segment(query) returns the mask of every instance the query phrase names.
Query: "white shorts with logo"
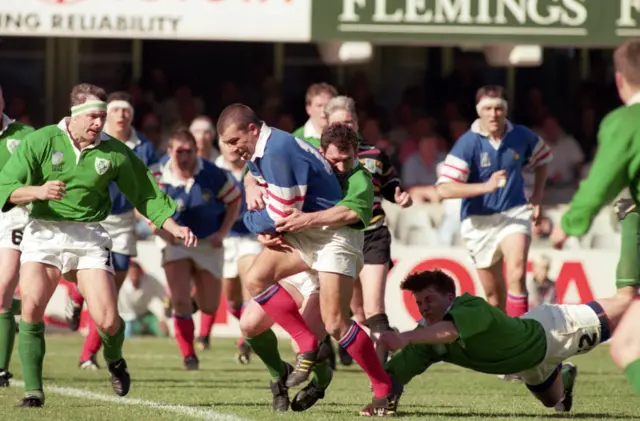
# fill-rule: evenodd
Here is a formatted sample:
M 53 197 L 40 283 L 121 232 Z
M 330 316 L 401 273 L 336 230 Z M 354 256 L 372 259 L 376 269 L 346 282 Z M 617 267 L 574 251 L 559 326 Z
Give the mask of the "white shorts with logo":
M 474 263 L 477 268 L 488 268 L 495 264 L 503 255 L 500 246 L 501 241 L 510 234 L 519 233 L 531 236 L 532 220 L 532 210 L 526 205 L 513 208 L 501 213 L 490 215 L 476 215 L 470 216 L 463 221 L 461 225 L 461 234 L 471 257 Z
M 223 247 L 213 248 L 206 239 L 199 239 L 197 247 L 187 248 L 182 243 L 168 244 L 160 238 L 156 236 L 156 243 L 160 246 L 162 254 L 162 265 L 172 262 L 185 259 L 191 260 L 197 269 L 207 271 L 219 280 L 222 276 L 222 272 L 224 261 L 224 251 Z
M 23 237 L 25 228 L 29 220 L 29 211 L 25 207 L 17 206 L 5 213 L 0 212 L 0 248 L 19 250 Z
M 113 247 L 112 248 L 112 252 L 130 256 L 137 256 L 136 220 L 135 214 L 132 210 L 118 215 L 109 215 L 101 224 L 105 229 L 111 238 Z
M 330 272 L 345 275 L 356 279 L 364 264 L 363 250 L 364 240 L 364 232 L 345 227 L 334 229 L 324 227 L 311 229 L 295 233 L 286 233 L 284 239 L 297 249 L 303 261 L 312 269 L 319 272 Z
M 544 360 L 536 366 L 532 368 L 519 373 L 527 385 L 539 385 L 545 382 L 553 373 L 558 365 L 567 359 L 575 355 L 585 353 L 589 351 L 599 344 L 602 337 L 602 327 L 597 314 L 592 308 L 586 305 L 556 305 L 544 304 L 525 314 L 520 318 L 537 320 L 543 327 L 546 333 L 547 349 Z
M 238 236 L 228 237 L 223 240 L 224 256 L 223 278 L 232 279 L 238 277 L 239 273 L 238 263 L 241 258 L 245 256 L 250 256 L 257 255 L 261 252 L 263 247 L 254 235 L 250 235 L 248 236 Z
M 106 231 L 100 223 L 57 222 L 32 219 L 25 228 L 23 240 L 21 246 L 21 264 L 28 262 L 36 262 L 48 264 L 56 267 L 64 273 L 74 270 L 91 269 L 100 269 L 114 273 L 111 251 L 112 242 Z
M 284 278 L 281 282 L 285 282 L 295 287 L 301 294 L 305 298 L 319 292 L 319 280 L 318 276 L 317 271 L 312 270 L 306 271 Z

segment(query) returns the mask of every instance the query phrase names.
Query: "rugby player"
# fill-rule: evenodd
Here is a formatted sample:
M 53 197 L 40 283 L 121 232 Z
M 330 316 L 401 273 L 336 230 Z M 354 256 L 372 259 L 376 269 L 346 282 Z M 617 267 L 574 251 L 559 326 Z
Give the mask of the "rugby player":
M 387 408 L 387 397 L 391 392 L 391 383 L 376 355 L 371 338 L 349 318 L 348 305 L 353 287 L 353 281 L 361 269 L 363 237 L 362 232 L 346 227 L 336 228 L 326 227 L 285 234 L 283 239 L 295 249 L 280 249 L 264 248 L 248 272 L 246 287 L 270 318 L 291 335 L 300 351 L 294 369 L 287 377 L 286 386 L 293 387 L 307 380 L 314 366 L 328 357 L 330 347 L 320 342 L 305 323 L 293 298 L 278 284 L 278 280 L 311 269 L 316 270 L 319 275 L 321 308 L 326 330 L 343 346 L 370 377 L 374 392 L 374 405 L 383 414 Z M 341 187 L 330 165 L 312 145 L 289 134 L 265 125 L 248 106 L 234 104 L 223 110 L 216 127 L 222 141 L 248 161 L 249 169 L 256 181 L 267 188 L 268 200 L 266 208 L 260 211 L 250 211 L 245 214 L 245 222 L 252 232 L 272 236 L 276 230 L 275 222 L 288 214 L 290 207 L 306 212 L 314 212 L 329 209 L 342 199 Z
M 159 189 L 154 178 L 145 165 L 128 146 L 102 132 L 107 114 L 106 94 L 102 88 L 88 84 L 75 85 L 71 93 L 71 115 L 56 125 L 47 126 L 26 136 L 0 173 L 0 206 L 4 213 L 19 205 L 33 203 L 29 222 L 24 231 L 19 284 L 22 302 L 18 349 L 26 394 L 21 407 L 42 407 L 44 403 L 42 371 L 45 353 L 44 312 L 62 274 L 70 281 L 77 281 L 90 313 L 98 328 L 114 392 L 121 397 L 129 392 L 130 378 L 122 352 L 124 337 L 124 324 L 118 314 L 111 239 L 100 223 L 111 213 L 109 183 L 114 180 L 125 196 L 142 214 L 175 238 L 183 240 L 186 246 L 192 246 L 198 242 L 189 228 L 179 226 L 171 217 L 175 211 L 175 203 Z
M 306 93 L 305 100 L 306 111 L 309 117 L 305 125 L 297 129 L 292 134 L 297 137 L 312 142 L 310 143 L 318 144 L 322 133 L 327 124 L 324 108 L 329 100 L 337 95 L 336 88 L 326 83 L 316 83 L 309 86 Z
M 196 248 L 187 248 L 174 242 L 173 238 L 161 229 L 155 229 L 156 239 L 162 251 L 162 264 L 170 290 L 174 315 L 175 338 L 178 344 L 187 370 L 198 370 L 199 362 L 194 347 L 194 323 L 192 317 L 191 282 L 192 278 L 196 287 L 196 301 L 201 312 L 213 316 L 218 308 L 221 292 L 221 281 L 224 258 L 222 243 L 237 219 L 241 205 L 241 192 L 231 175 L 210 162 L 198 157 L 195 139 L 187 128 L 178 128 L 169 136 L 168 153 L 169 159 L 163 167 L 160 182 L 161 188 L 176 202 L 177 208 L 175 219 L 178 224 L 188 227 L 200 241 Z
M 19 300 L 13 298 L 18 281 L 18 275 L 20 264 L 20 245 L 22 241 L 24 229 L 28 220 L 28 210 L 23 206 L 17 206 L 9 212 L 0 213 L 0 346 L 0 387 L 8 387 L 12 375 L 8 370 L 16 334 L 16 327 L 15 316 L 19 309 Z M 4 112 L 5 104 L 2 87 L 0 89 L 0 169 L 2 169 L 26 135 L 34 131 L 32 127 L 23 124 L 9 118 Z
M 437 191 L 441 199 L 462 198 L 461 233 L 471 257 L 474 262 L 488 302 L 515 317 L 525 314 L 528 309 L 528 296 L 526 288 L 526 266 L 531 237 L 532 219 L 536 224 L 541 215 L 540 210 L 547 174 L 547 165 L 552 158 L 550 149 L 543 140 L 526 127 L 512 124 L 506 119 L 508 107 L 503 88 L 498 86 L 486 86 L 479 89 L 476 96 L 476 109 L 479 117 L 470 128 L 456 143 L 445 159 L 437 186 Z M 526 200 L 524 189 L 523 169 L 528 166 L 534 169 L 535 179 L 532 196 Z M 503 264 L 506 264 L 507 293 L 503 276 Z

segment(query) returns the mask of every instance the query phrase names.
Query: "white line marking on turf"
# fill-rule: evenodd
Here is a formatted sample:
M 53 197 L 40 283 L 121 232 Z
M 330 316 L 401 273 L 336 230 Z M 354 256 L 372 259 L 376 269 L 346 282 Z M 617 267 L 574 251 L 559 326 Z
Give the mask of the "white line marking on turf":
M 201 409 L 182 405 L 172 405 L 140 399 L 123 397 L 112 396 L 93 392 L 86 390 L 50 385 L 45 388 L 46 392 L 89 400 L 100 401 L 122 405 L 140 406 L 152 408 L 164 412 L 168 412 L 203 420 L 216 421 L 250 421 L 233 415 L 220 413 L 212 410 Z M 11 381 L 13 386 L 23 387 L 24 383 L 21 381 Z

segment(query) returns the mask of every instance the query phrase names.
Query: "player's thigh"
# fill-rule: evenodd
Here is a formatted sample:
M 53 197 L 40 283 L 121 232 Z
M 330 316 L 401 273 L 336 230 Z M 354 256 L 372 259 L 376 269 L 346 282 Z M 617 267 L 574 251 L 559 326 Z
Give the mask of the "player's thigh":
M 274 323 L 258 303 L 253 300 L 247 302 L 240 319 L 240 328 L 243 336 L 247 338 L 255 337 L 266 331 L 272 327 Z
M 640 359 L 640 332 L 638 328 L 638 322 L 640 319 L 640 300 L 635 300 L 625 313 L 618 325 L 613 336 L 611 344 L 610 351 L 613 360 L 616 365 L 621 368 L 625 368 L 630 363 Z
M 118 291 L 115 284 L 114 274 L 108 271 L 100 269 L 81 269 L 76 272 L 79 288 L 86 301 L 89 312 L 93 320 L 100 329 L 109 334 L 114 334 L 120 326 L 118 311 Z
M 221 280 L 208 271 L 203 269 L 200 269 L 195 272 L 193 279 L 196 286 L 197 301 L 202 312 L 209 314 L 213 314 L 217 311 L 220 301 L 222 291 Z
M 24 321 L 30 323 L 42 322 L 44 316 L 46 307 L 57 287 L 61 274 L 61 270 L 54 266 L 37 262 L 25 262 L 20 269 L 20 278 L 19 282 L 21 301 L 21 316 Z
M 242 296 L 244 301 L 251 299 L 251 295 L 245 285 L 246 276 L 250 267 L 251 267 L 257 257 L 258 253 L 255 254 L 242 256 L 238 262 L 238 269 L 242 291 Z
M 386 282 L 386 278 L 388 273 L 388 264 L 365 264 L 359 277 L 362 288 L 363 301 L 366 317 L 370 317 L 384 312 L 384 298 Z
M 256 258 L 247 273 L 246 277 L 245 286 L 250 294 L 254 296 L 259 294 L 279 280 L 309 269 L 295 249 L 289 248 L 285 250 L 264 248 Z
M 305 296 L 301 309 L 301 314 L 307 325 L 320 341 L 327 335 L 320 310 L 320 297 L 318 293 L 313 293 L 306 297 Z
M 12 248 L 0 248 L 0 312 L 8 311 L 11 307 L 13 298 L 18 282 L 18 276 L 20 265 L 20 251 Z
M 235 305 L 240 305 L 243 300 L 242 287 L 239 276 L 235 278 L 222 278 L 222 288 L 224 292 L 227 301 Z

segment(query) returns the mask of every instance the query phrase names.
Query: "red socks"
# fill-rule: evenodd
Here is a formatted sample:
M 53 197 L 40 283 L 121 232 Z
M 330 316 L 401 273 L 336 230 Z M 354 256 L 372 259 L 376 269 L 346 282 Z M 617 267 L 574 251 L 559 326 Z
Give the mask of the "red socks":
M 237 319 L 240 320 L 241 317 L 244 309 L 244 303 L 239 307 L 238 308 L 234 307 L 231 303 L 227 303 L 228 312 Z
M 174 315 L 174 321 L 175 337 L 183 357 L 184 358 L 195 355 L 194 344 L 194 335 L 195 327 L 191 315 L 187 316 L 182 316 Z
M 289 293 L 278 284 L 274 284 L 257 296 L 253 298 L 263 309 L 275 323 L 279 324 L 292 338 L 296 342 L 300 353 L 312 351 L 318 346 L 318 340 L 308 327 L 305 322 L 300 313 L 297 305 Z
M 209 337 L 211 333 L 215 320 L 215 315 L 211 315 L 201 312 L 200 313 L 200 322 L 199 337 Z
M 88 360 L 101 349 L 102 343 L 97 327 L 94 321 L 89 317 L 88 324 L 88 333 L 83 344 L 82 353 L 81 351 L 80 361 L 83 362 Z
M 375 397 L 380 398 L 387 397 L 392 391 L 392 385 L 391 380 L 380 361 L 374 348 L 373 342 L 367 334 L 359 327 L 357 323 L 352 322 L 351 326 L 339 343 L 352 357 L 369 377 L 371 381 Z
M 506 311 L 507 315 L 514 317 L 519 317 L 523 315 L 528 312 L 528 296 L 513 295 L 509 293 L 507 296 Z
M 78 307 L 82 307 L 83 303 L 84 303 L 84 299 L 75 283 L 70 283 L 68 289 L 69 293 L 69 297 Z

